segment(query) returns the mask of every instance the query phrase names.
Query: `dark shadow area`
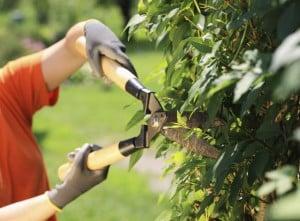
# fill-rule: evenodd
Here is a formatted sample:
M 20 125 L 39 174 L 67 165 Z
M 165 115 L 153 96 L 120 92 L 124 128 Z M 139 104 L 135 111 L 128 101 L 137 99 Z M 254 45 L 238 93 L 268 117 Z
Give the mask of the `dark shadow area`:
M 37 140 L 40 145 L 40 148 L 43 149 L 43 145 L 42 145 L 44 140 L 45 140 L 48 135 L 48 131 L 44 130 L 40 130 L 38 131 L 34 131 L 34 134 Z

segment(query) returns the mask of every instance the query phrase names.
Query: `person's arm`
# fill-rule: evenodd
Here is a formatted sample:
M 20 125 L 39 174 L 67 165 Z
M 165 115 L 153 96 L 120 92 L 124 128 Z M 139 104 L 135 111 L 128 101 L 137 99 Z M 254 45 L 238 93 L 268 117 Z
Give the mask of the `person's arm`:
M 44 195 L 40 195 L 36 197 L 32 198 L 22 201 L 0 208 L 0 221 L 40 221 L 45 220 L 55 214 L 57 210 L 55 208 L 50 202 L 48 197 L 45 193 Z
M 43 221 L 50 217 L 63 208 L 68 204 L 87 191 L 96 185 L 102 182 L 106 179 L 109 167 L 98 170 L 94 170 L 92 171 L 87 168 L 86 162 L 88 154 L 93 151 L 98 150 L 100 147 L 96 145 L 85 144 L 81 149 L 74 150 L 78 152 L 69 153 L 70 160 L 74 162 L 70 171 L 67 175 L 63 183 L 42 195 L 22 201 L 0 208 L 0 221 Z
M 58 86 L 72 74 L 86 62 L 86 57 L 83 57 L 76 49 L 76 41 L 80 36 L 85 36 L 87 45 L 87 56 L 94 72 L 101 74 L 101 66 L 100 64 L 101 56 L 104 55 L 118 62 L 128 69 L 133 73 L 136 73 L 128 57 L 125 53 L 125 47 L 111 30 L 106 26 L 97 20 L 91 19 L 79 23 L 70 28 L 65 37 L 65 38 L 46 49 L 42 51 L 42 69 L 44 77 L 48 90 L 51 91 L 58 87 Z
M 46 49 L 42 51 L 42 70 L 47 87 L 49 91 L 51 91 L 58 87 L 61 83 L 65 80 L 78 69 L 86 62 L 86 58 L 82 57 L 75 49 L 75 42 L 79 37 L 84 35 L 84 26 L 86 22 L 80 22 L 72 27 L 67 33 L 64 39 L 63 39 Z

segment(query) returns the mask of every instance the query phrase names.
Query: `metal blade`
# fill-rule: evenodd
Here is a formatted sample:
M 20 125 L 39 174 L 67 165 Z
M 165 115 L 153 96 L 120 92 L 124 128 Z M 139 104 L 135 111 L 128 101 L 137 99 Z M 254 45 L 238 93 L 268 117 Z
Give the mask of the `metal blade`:
M 151 114 L 158 112 L 163 112 L 163 109 L 160 103 L 156 97 L 154 93 L 150 93 L 150 95 L 148 99 L 146 111 L 146 113 Z
M 167 120 L 167 116 L 166 112 L 158 112 L 151 114 L 151 115 L 147 122 L 148 131 L 147 132 L 147 143 L 150 144 L 151 140 L 160 132 L 162 128 L 165 124 Z

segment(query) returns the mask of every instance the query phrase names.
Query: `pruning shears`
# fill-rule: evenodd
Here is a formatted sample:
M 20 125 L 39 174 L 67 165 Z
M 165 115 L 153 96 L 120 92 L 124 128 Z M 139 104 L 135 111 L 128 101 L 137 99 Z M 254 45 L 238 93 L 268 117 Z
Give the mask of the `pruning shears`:
M 138 136 L 124 140 L 90 153 L 87 160 L 87 167 L 92 170 L 100 169 L 123 159 L 140 149 L 149 147 L 152 139 L 157 135 L 162 132 L 163 127 L 170 124 L 172 122 L 176 122 L 176 112 L 169 112 L 165 111 L 156 96 L 154 92 L 148 89 L 139 81 L 135 75 L 115 61 L 105 57 L 101 59 L 104 74 L 109 80 L 113 82 L 123 90 L 142 102 L 144 114 L 149 115 L 149 119 L 147 120 L 146 125 L 142 125 Z M 85 37 L 79 37 L 76 42 L 76 46 L 79 53 L 86 57 L 85 42 Z M 58 173 L 60 179 L 63 180 L 68 171 L 71 167 L 71 163 L 66 163 L 59 168 Z M 217 157 L 217 153 L 215 149 L 212 149 L 212 155 Z M 175 140 L 183 140 L 183 137 L 177 136 Z M 198 146 L 197 140 L 191 142 Z M 168 133 L 164 133 L 165 137 Z M 200 142 L 199 145 L 203 145 Z
M 92 170 L 100 169 L 121 160 L 142 148 L 148 148 L 152 139 L 158 134 L 159 134 L 161 129 L 168 119 L 173 119 L 173 115 L 168 117 L 168 113 L 163 110 L 162 106 L 156 97 L 154 92 L 148 89 L 138 80 L 136 76 L 116 62 L 106 57 L 102 58 L 102 66 L 104 73 L 104 75 L 122 89 L 142 102 L 144 114 L 150 116 L 146 124 L 141 126 L 140 132 L 138 136 L 124 140 L 106 147 L 94 152 L 90 153 L 88 157 L 87 164 L 88 168 Z M 71 163 L 66 163 L 59 168 L 58 172 L 60 180 L 63 180 L 68 171 L 71 167 Z M 81 37 L 76 41 L 76 45 L 78 52 L 85 56 L 85 37 Z

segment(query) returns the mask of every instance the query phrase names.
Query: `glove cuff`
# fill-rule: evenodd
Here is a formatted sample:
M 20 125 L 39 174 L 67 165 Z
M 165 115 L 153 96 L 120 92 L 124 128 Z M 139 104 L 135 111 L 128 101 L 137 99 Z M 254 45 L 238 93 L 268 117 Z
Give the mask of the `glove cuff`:
M 55 203 L 51 201 L 49 195 L 49 191 L 46 191 L 45 194 L 47 199 L 49 203 L 57 212 L 61 212 L 62 210 L 62 209 L 58 207 L 54 204 Z
M 78 197 L 79 195 L 78 191 L 71 187 L 70 185 L 66 188 L 67 185 L 64 183 L 59 185 L 58 185 L 53 189 L 47 192 L 48 197 L 49 199 L 57 208 L 62 209 L 69 203 Z

